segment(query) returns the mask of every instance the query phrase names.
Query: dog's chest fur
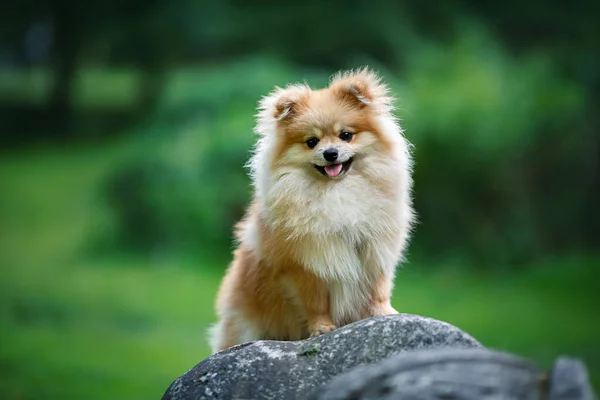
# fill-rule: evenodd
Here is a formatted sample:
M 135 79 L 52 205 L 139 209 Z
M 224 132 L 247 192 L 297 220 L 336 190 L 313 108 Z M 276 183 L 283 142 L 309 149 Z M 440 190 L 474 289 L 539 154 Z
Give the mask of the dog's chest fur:
M 370 265 L 361 253 L 361 245 L 353 241 L 353 235 L 340 233 L 323 236 L 307 236 L 298 242 L 296 255 L 303 266 L 322 278 L 327 282 L 329 289 L 331 315 L 335 325 L 341 325 L 359 319 L 364 312 L 368 300 L 371 277 L 381 266 L 377 265 Z
M 291 173 L 282 176 L 270 187 L 267 203 L 268 224 L 274 229 L 282 230 L 294 244 L 292 254 L 296 261 L 328 283 L 332 318 L 335 324 L 341 325 L 360 318 L 365 313 L 370 293 L 370 288 L 378 274 L 384 271 L 391 274 L 397 260 L 390 247 L 397 234 L 401 221 L 401 192 L 384 193 L 361 174 L 352 174 L 339 181 L 322 184 L 300 174 Z

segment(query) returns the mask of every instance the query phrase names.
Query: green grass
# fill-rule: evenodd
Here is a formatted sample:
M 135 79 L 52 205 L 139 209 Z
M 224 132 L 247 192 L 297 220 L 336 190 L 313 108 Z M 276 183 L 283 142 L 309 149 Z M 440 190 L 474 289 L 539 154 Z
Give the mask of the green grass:
M 159 398 L 172 380 L 209 355 L 205 332 L 213 319 L 213 301 L 224 263 L 218 265 L 199 256 L 185 255 L 156 258 L 118 254 L 93 257 L 86 250 L 95 239 L 111 233 L 112 217 L 99 192 L 108 174 L 132 153 L 132 143 L 119 143 L 110 146 L 72 150 L 39 150 L 0 158 L 0 368 L 0 390 L 5 398 L 24 399 L 71 398 Z M 591 369 L 595 386 L 600 386 L 600 361 L 597 284 L 600 280 L 600 257 L 584 256 L 544 262 L 522 271 L 496 269 L 488 273 L 454 264 L 435 266 L 409 264 L 398 274 L 394 302 L 398 310 L 437 318 L 459 326 L 491 348 L 513 352 L 530 358 L 547 368 L 557 356 L 564 354 L 583 358 Z
M 89 264 L 74 265 L 68 268 L 57 268 L 45 274 L 39 274 L 35 271 L 22 271 L 2 280 L 2 348 L 0 352 L 1 382 L 2 392 L 33 398 L 77 396 L 83 398 L 158 398 L 171 381 L 209 354 L 204 334 L 212 318 L 212 304 L 218 280 L 213 274 L 200 274 L 163 265 L 158 269 L 135 260 L 115 260 L 110 266 Z

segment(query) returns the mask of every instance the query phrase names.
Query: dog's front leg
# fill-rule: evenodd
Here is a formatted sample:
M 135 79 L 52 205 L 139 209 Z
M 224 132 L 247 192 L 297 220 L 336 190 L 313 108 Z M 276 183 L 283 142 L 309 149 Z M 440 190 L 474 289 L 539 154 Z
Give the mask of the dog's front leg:
M 392 243 L 389 243 L 387 248 L 385 241 L 380 241 L 372 245 L 366 244 L 360 247 L 360 255 L 363 266 L 366 270 L 369 277 L 369 286 L 367 292 L 368 295 L 366 307 L 363 311 L 362 318 L 386 315 L 399 314 L 392 306 L 391 302 L 396 264 L 399 257 L 399 253 L 400 249 Z
M 326 282 L 304 268 L 299 267 L 290 273 L 290 277 L 296 289 L 299 302 L 301 303 L 306 317 L 308 328 L 308 333 L 312 338 L 336 329 L 333 323 L 330 311 L 329 291 Z
M 374 279 L 371 289 L 367 309 L 367 313 L 366 317 L 370 317 L 386 315 L 399 314 L 391 305 L 391 299 L 393 287 L 393 275 L 389 275 L 383 271 L 380 271 L 379 276 Z

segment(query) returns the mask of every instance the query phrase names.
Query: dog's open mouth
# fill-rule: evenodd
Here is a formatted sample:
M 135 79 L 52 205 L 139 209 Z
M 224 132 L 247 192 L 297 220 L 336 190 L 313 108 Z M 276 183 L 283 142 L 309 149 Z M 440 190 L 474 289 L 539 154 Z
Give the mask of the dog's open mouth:
M 353 158 L 351 158 L 346 161 L 342 163 L 335 163 L 323 166 L 314 165 L 317 170 L 322 174 L 331 178 L 335 178 L 341 176 L 348 171 L 352 163 Z

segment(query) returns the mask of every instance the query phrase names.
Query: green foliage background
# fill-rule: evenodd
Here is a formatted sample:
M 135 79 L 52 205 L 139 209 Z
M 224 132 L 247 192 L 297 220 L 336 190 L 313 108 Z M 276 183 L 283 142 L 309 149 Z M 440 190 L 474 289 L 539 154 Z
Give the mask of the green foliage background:
M 251 192 L 244 165 L 255 140 L 252 131 L 257 100 L 275 86 L 303 80 L 318 88 L 338 69 L 368 65 L 380 72 L 397 96 L 398 113 L 415 153 L 415 204 L 420 219 L 405 263 L 398 274 L 393 303 L 398 310 L 442 319 L 465 329 L 489 347 L 519 353 L 546 367 L 561 353 L 582 358 L 588 364 L 596 388 L 600 383 L 598 300 L 600 217 L 599 63 L 598 4 L 589 2 L 488 2 L 437 0 L 432 3 L 384 2 L 323 2 L 161 1 L 113 0 L 90 4 L 48 1 L 12 3 L 0 14 L 0 334 L 0 390 L 7 398 L 144 398 L 160 396 L 172 380 L 208 355 L 205 330 L 214 321 L 213 299 L 230 255 L 232 225 L 242 216 Z

